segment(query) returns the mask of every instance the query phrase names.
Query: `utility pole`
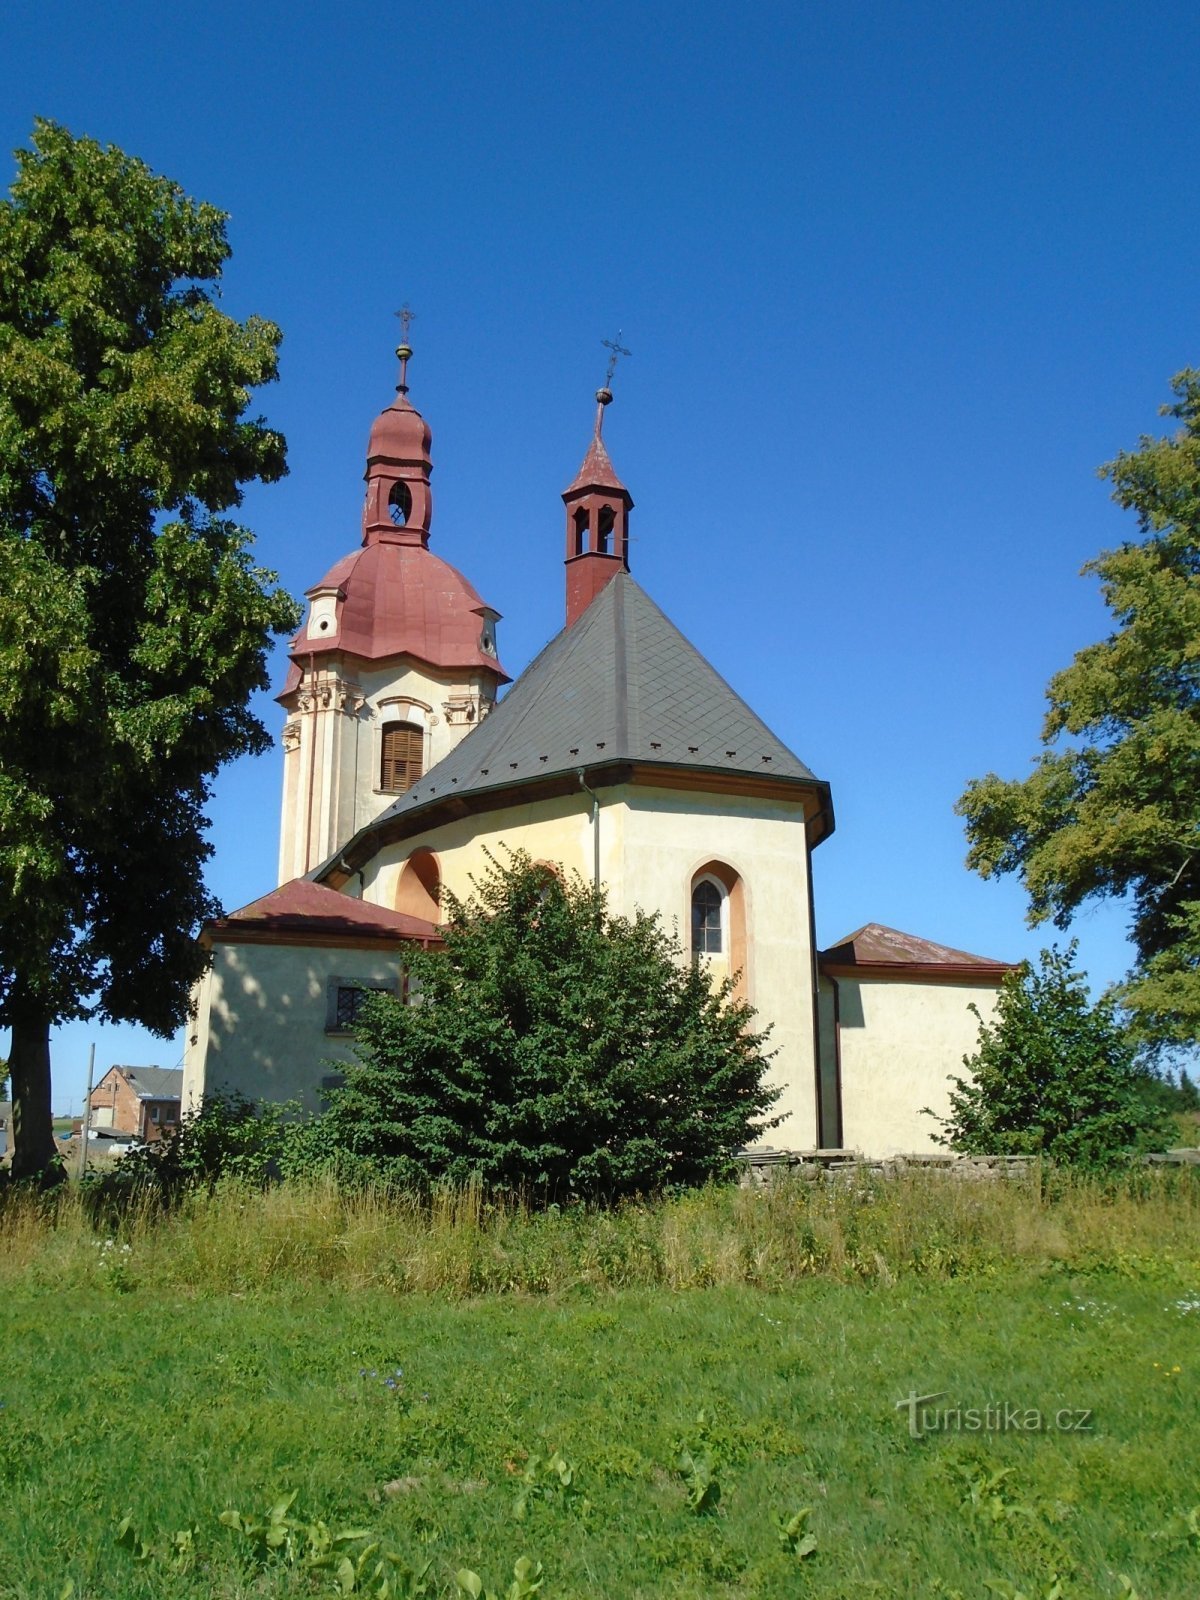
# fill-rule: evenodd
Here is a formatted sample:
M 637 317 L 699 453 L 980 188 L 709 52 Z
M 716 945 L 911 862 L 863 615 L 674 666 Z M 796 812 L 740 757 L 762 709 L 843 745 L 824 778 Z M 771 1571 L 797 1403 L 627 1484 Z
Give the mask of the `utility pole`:
M 82 1127 L 82 1146 L 79 1169 L 79 1178 L 83 1178 L 87 1170 L 88 1154 L 88 1146 L 90 1134 L 91 1092 L 92 1094 L 95 1054 L 95 1042 L 90 1045 L 88 1076 Z

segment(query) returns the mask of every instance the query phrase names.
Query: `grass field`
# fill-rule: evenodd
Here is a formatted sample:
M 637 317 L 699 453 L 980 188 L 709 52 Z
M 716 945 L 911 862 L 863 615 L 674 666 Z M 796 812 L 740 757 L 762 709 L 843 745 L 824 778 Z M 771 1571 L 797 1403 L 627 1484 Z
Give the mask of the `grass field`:
M 454 1574 L 469 1567 L 498 1595 L 532 1592 L 512 1575 L 519 1558 L 541 1563 L 541 1597 L 1026 1595 L 1115 1596 L 1184 1600 L 1200 1595 L 1200 1244 L 1197 1189 L 1185 1176 L 1145 1182 L 1134 1195 L 1075 1189 L 1050 1202 L 1035 1191 L 929 1181 L 838 1192 L 790 1185 L 769 1196 L 716 1192 L 610 1217 L 490 1212 L 468 1195 L 428 1212 L 320 1191 L 218 1195 L 165 1222 L 143 1215 L 94 1234 L 73 1198 L 52 1219 L 11 1205 L 1 1227 L 0 1594 L 23 1597 L 259 1596 L 381 1592 L 376 1569 L 388 1551 L 390 1594 L 460 1595 Z M 941 1391 L 939 1426 L 914 1439 L 901 1398 Z M 343 1529 L 364 1531 L 316 1568 L 307 1559 Z M 271 1533 L 269 1509 L 295 1492 Z M 1052 1426 L 1027 1428 L 1033 1408 Z

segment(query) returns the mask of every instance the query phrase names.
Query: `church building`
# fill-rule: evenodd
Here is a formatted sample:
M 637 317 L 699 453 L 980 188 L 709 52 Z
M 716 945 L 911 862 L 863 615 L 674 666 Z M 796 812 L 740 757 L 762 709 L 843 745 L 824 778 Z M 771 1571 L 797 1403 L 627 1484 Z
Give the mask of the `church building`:
M 291 643 L 285 684 L 279 888 L 204 929 L 212 963 L 197 989 L 185 1053 L 184 1106 L 219 1088 L 316 1109 L 352 1052 L 355 1014 L 365 988 L 405 993 L 405 950 L 440 943 L 440 888 L 466 899 L 488 853 L 514 849 L 605 885 L 614 912 L 652 911 L 683 930 L 694 959 L 733 979 L 770 1032 L 783 1122 L 771 1138 L 786 1149 L 849 1148 L 870 1156 L 932 1151 L 935 1123 L 921 1109 L 948 1107 L 948 1080 L 977 1042 L 976 1008 L 987 1017 L 1008 966 L 872 923 L 819 951 L 810 859 L 835 830 L 831 788 L 778 739 L 636 582 L 628 563 L 632 496 L 616 473 L 602 435 L 610 388 L 599 389 L 594 429 L 579 471 L 562 496 L 565 507 L 565 625 L 511 686 L 498 655 L 497 613 L 458 570 L 431 550 L 431 429 L 408 399 L 409 345 L 401 344 L 398 396 L 374 421 L 368 444 L 361 544 L 307 591 L 308 615 Z

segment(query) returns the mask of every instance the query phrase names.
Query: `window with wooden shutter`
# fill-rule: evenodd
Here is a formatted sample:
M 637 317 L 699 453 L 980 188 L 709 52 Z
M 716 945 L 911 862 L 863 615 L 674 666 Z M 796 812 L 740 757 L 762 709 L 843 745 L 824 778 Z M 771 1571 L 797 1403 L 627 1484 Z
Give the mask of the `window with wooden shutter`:
M 400 722 L 386 724 L 382 731 L 382 746 L 380 788 L 387 792 L 404 793 L 422 776 L 423 730 L 412 724 Z

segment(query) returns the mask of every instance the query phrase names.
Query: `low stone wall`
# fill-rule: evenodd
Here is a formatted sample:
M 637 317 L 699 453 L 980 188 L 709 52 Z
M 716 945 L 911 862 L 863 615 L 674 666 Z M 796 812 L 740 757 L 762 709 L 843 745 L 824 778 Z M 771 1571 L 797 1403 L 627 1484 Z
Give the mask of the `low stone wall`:
M 763 1186 L 784 1172 L 808 1180 L 868 1174 L 887 1178 L 914 1171 L 933 1172 L 957 1179 L 1018 1179 L 1026 1175 L 1040 1158 L 1033 1155 L 966 1155 L 951 1153 L 897 1155 L 879 1159 L 867 1158 L 857 1151 L 836 1149 L 780 1150 L 768 1148 L 739 1152 L 740 1181 L 747 1186 Z M 1142 1159 L 1148 1165 L 1200 1166 L 1200 1149 L 1188 1148 L 1147 1155 Z

